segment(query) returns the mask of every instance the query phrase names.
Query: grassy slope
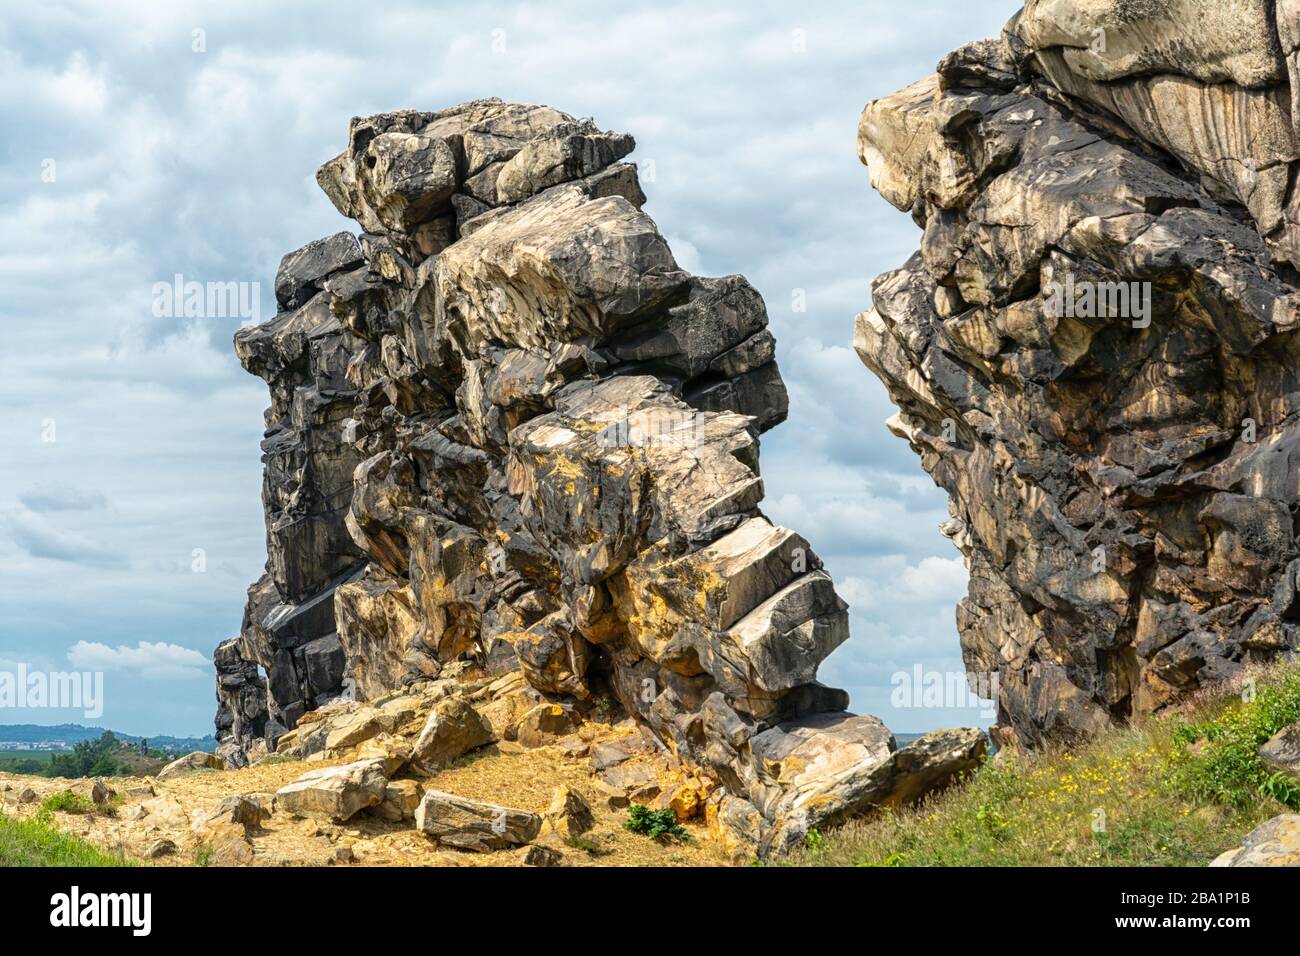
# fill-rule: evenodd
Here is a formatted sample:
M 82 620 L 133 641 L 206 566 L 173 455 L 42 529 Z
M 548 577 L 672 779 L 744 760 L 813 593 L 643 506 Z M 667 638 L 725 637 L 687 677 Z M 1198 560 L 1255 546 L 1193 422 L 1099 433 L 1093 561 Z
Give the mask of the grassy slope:
M 61 832 L 51 824 L 36 818 L 17 819 L 0 814 L 0 866 L 64 866 L 95 867 L 127 865 L 122 858 L 105 852 L 71 835 Z
M 1201 695 L 1183 715 L 1144 720 L 1072 749 L 1000 756 L 960 785 L 914 808 L 854 822 L 838 830 L 809 836 L 808 847 L 791 861 L 803 865 L 1074 866 L 1203 866 L 1264 820 L 1300 805 L 1300 786 L 1273 778 L 1255 756 L 1256 747 L 1278 729 L 1300 719 L 1300 663 L 1289 662 L 1253 674 L 1256 692 L 1244 699 L 1240 686 Z

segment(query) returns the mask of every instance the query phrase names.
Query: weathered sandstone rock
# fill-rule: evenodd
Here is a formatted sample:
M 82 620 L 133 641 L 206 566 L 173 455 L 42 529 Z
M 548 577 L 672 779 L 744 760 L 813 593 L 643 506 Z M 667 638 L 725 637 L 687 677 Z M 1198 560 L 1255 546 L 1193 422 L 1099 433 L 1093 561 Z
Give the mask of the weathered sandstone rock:
M 590 805 L 584 795 L 575 789 L 565 786 L 557 789 L 545 814 L 545 822 L 548 827 L 562 838 L 569 839 L 582 835 L 594 827 L 595 821 Z
M 207 769 L 224 769 L 224 764 L 222 760 L 211 753 L 201 752 L 194 752 L 169 763 L 157 773 L 156 780 L 167 780 L 196 770 Z
M 472 706 L 460 698 L 452 697 L 439 702 L 433 708 L 414 746 L 413 759 L 426 770 L 431 770 L 472 750 L 490 743 L 495 739 L 490 727 Z
M 1260 658 L 1296 647 L 1297 486 L 1292 451 L 1300 438 L 1300 378 L 1294 331 L 1300 326 L 1300 231 L 1295 183 L 1300 154 L 1292 85 L 1299 34 L 1295 4 L 1036 0 L 1011 20 L 1001 38 L 969 44 L 942 60 L 935 75 L 865 107 L 857 144 L 875 187 L 923 228 L 919 253 L 874 283 L 872 309 L 857 318 L 855 348 L 900 409 L 887 426 L 910 444 L 949 499 L 950 519 L 942 528 L 965 556 L 971 583 L 956 617 L 968 672 L 997 678 L 998 734 L 1028 744 L 1085 736 L 1133 714 L 1156 711 Z
M 350 764 L 311 771 L 276 792 L 276 808 L 291 814 L 339 822 L 347 820 L 362 810 L 377 805 L 384 800 L 388 783 L 382 760 L 364 760 Z
M 1277 866 L 1300 866 L 1300 814 L 1284 814 L 1273 818 L 1255 829 L 1244 838 L 1241 846 L 1225 852 L 1208 865 L 1214 867 Z
M 763 517 L 758 437 L 786 417 L 787 402 L 762 299 L 743 277 L 699 278 L 682 270 L 643 205 L 628 137 L 543 107 L 480 100 L 435 113 L 406 110 L 352 120 L 346 150 L 320 168 L 316 179 L 337 208 L 365 230 L 355 244 L 341 233 L 285 256 L 276 283 L 280 314 L 235 336 L 237 356 L 271 389 L 264 448 L 267 573 L 250 588 L 241 634 L 217 648 L 218 734 L 229 760 L 260 745 L 304 758 L 364 752 L 384 735 L 417 737 L 409 759 L 425 770 L 496 738 L 537 747 L 574 733 L 594 708 L 622 710 L 648 730 L 662 752 L 653 775 L 617 792 L 661 801 L 688 817 L 719 787 L 758 813 L 755 848 L 766 851 L 786 804 L 785 782 L 761 773 L 749 741 L 776 726 L 816 715 L 842 716 L 848 697 L 816 682 L 817 667 L 848 635 L 848 612 L 807 541 Z M 422 734 L 374 709 L 393 693 L 414 695 L 434 708 Z M 449 808 L 426 793 L 426 823 Z
M 542 817 L 527 811 L 503 807 L 434 790 L 427 790 L 414 814 L 416 828 L 433 838 L 440 844 L 466 850 L 486 852 L 529 843 L 539 834 Z

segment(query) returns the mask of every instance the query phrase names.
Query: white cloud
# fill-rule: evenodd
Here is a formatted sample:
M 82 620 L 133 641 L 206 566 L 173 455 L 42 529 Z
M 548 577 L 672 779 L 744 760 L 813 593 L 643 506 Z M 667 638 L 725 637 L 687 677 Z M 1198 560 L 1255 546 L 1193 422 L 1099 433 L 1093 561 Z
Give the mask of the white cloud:
M 969 577 L 968 572 L 961 558 L 946 558 L 932 556 L 924 558 L 918 565 L 907 567 L 900 576 L 900 582 L 912 596 L 942 602 L 956 602 L 965 594 Z
M 134 647 L 120 645 L 113 647 L 97 642 L 79 641 L 68 650 L 68 660 L 76 669 L 88 671 L 133 671 L 148 679 L 198 677 L 207 676 L 212 669 L 209 660 L 195 650 L 170 643 L 141 641 Z
M 42 483 L 19 494 L 19 501 L 29 510 L 34 512 L 87 511 L 107 507 L 107 500 L 101 492 L 94 490 L 81 489 L 60 483 Z
M 111 569 L 124 567 L 127 562 L 124 555 L 77 532 L 60 528 L 44 516 L 21 509 L 8 514 L 6 523 L 10 540 L 31 557 L 83 565 L 94 568 Z

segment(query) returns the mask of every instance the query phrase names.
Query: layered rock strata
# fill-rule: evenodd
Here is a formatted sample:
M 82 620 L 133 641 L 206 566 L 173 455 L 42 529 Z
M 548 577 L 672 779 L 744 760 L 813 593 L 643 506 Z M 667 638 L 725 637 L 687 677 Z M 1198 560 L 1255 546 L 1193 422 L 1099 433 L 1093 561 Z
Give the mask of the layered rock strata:
M 949 500 L 951 519 L 943 528 L 967 560 L 971 585 L 956 614 L 967 669 L 998 678 L 999 733 L 1029 744 L 1086 735 L 1133 714 L 1156 711 L 1264 656 L 1296 647 L 1300 438 L 1299 149 L 1300 4 L 1265 0 L 1180 0 L 1147 4 L 1116 0 L 1040 0 L 1028 3 L 997 39 L 972 43 L 945 57 L 934 74 L 864 109 L 857 145 L 876 189 L 924 230 L 918 253 L 873 284 L 873 308 L 857 318 L 856 349 L 900 409 L 888 427 L 909 442 Z
M 895 742 L 878 720 L 846 715 L 847 695 L 816 683 L 817 666 L 848 636 L 846 607 L 806 540 L 762 516 L 758 435 L 785 419 L 787 402 L 762 299 L 743 277 L 699 278 L 682 270 L 642 205 L 630 138 L 547 108 L 483 100 L 435 113 L 400 111 L 352 121 L 347 149 L 320 168 L 316 179 L 337 208 L 365 231 L 321 239 L 285 257 L 275 281 L 279 315 L 235 336 L 239 360 L 271 388 L 264 451 L 268 560 L 266 575 L 251 587 L 242 633 L 217 649 L 220 753 L 236 765 L 273 747 L 308 714 L 348 697 L 372 702 L 417 685 L 441 699 L 497 675 L 519 671 L 533 697 L 525 713 L 493 729 L 472 714 L 435 711 L 415 744 L 414 764 L 427 771 L 472 729 L 476 747 L 498 736 L 542 740 L 594 709 L 625 711 L 650 731 L 659 748 L 709 777 L 714 816 L 758 852 L 799 841 L 806 829 L 887 798 Z M 382 713 L 346 713 L 317 751 L 338 750 L 382 725 Z M 974 765 L 974 742 L 939 775 Z M 856 782 L 864 760 L 873 768 L 871 799 Z M 296 753 L 315 734 L 294 732 Z

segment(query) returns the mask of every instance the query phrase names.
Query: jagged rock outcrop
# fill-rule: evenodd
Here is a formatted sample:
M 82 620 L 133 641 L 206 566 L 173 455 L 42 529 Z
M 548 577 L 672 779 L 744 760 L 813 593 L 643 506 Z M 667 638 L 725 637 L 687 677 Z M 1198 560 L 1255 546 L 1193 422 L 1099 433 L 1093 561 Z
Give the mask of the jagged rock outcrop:
M 895 742 L 876 720 L 846 716 L 847 695 L 816 683 L 817 665 L 848 636 L 847 611 L 807 541 L 762 516 L 758 435 L 785 419 L 787 402 L 762 299 L 743 277 L 699 278 L 682 270 L 648 215 L 634 166 L 623 161 L 634 141 L 548 108 L 480 100 L 434 114 L 409 110 L 352 120 L 347 148 L 316 176 L 334 205 L 366 231 L 321 239 L 285 257 L 275 281 L 280 314 L 235 336 L 239 360 L 271 387 L 264 452 L 268 558 L 266 575 L 251 587 L 241 635 L 217 648 L 220 753 L 231 764 L 286 741 L 297 754 L 324 753 L 399 730 L 403 720 L 381 708 L 339 711 L 340 696 L 399 705 L 404 687 L 442 698 L 481 694 L 481 714 L 465 703 L 438 703 L 406 755 L 422 772 L 496 738 L 535 746 L 569 732 L 593 708 L 618 708 L 640 721 L 667 756 L 708 776 L 718 820 L 745 819 L 748 852 L 797 843 L 804 831 L 785 815 L 793 765 L 762 756 L 765 733 L 797 737 L 808 750 L 837 748 L 874 762 L 890 761 Z M 426 794 L 415 820 L 445 843 L 480 810 Z M 821 778 L 813 767 L 799 777 L 800 801 L 816 803 Z M 514 671 L 528 689 L 482 685 Z M 383 784 L 367 779 L 365 799 L 380 804 Z M 307 781 L 301 798 L 323 791 L 322 781 Z
M 923 466 L 949 495 L 951 519 L 942 529 L 965 555 L 971 584 L 956 617 L 968 671 L 998 676 L 999 733 L 1029 744 L 1084 735 L 1134 713 L 1155 711 L 1260 656 L 1296 648 L 1300 437 L 1300 296 L 1299 88 L 1300 6 L 1293 2 L 1176 0 L 1146 4 L 1106 0 L 1039 0 L 1027 4 L 998 38 L 969 44 L 942 60 L 935 75 L 865 107 L 858 147 L 876 189 L 924 229 L 920 250 L 904 266 L 875 280 L 872 309 L 857 318 L 856 349 L 900 408 L 888 427 L 911 444 Z

